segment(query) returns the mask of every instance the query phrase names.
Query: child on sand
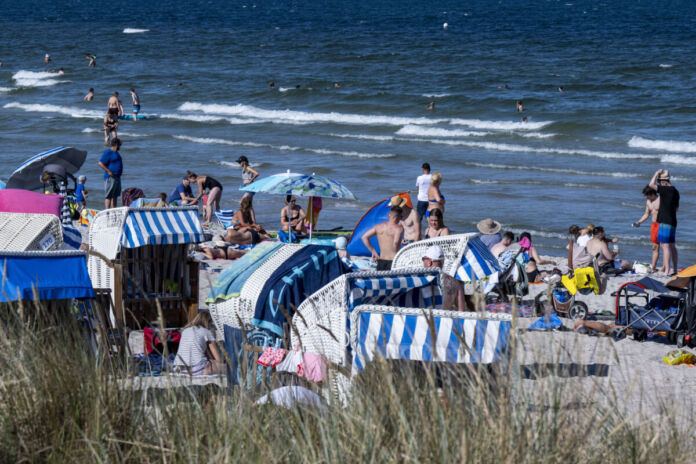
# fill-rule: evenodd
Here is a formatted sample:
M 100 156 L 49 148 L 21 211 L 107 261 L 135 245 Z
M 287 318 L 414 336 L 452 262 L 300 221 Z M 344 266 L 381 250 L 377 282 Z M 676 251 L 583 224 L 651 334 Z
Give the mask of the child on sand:
M 78 183 L 75 190 L 75 199 L 77 206 L 78 211 L 82 211 L 86 206 L 86 197 L 88 196 L 88 192 L 85 189 L 86 176 L 80 175 L 78 179 Z

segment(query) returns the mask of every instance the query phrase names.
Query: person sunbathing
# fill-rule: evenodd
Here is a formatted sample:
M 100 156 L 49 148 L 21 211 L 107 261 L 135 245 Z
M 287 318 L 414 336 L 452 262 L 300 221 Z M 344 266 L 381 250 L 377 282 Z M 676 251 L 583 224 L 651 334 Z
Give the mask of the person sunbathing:
M 617 325 L 614 322 L 607 324 L 597 321 L 592 321 L 579 319 L 574 321 L 573 328 L 574 331 L 579 333 L 591 335 L 610 335 L 613 329 L 620 329 L 626 326 Z M 627 333 L 632 330 L 628 329 Z
M 282 209 L 280 214 L 282 230 L 288 232 L 291 227 L 294 232 L 301 234 L 306 234 L 306 229 L 305 220 L 306 216 L 304 211 L 301 207 L 296 205 L 296 198 L 291 195 L 287 195 L 286 202 L 287 206 Z
M 226 243 L 241 245 L 255 245 L 264 240 L 270 239 L 270 236 L 264 232 L 260 232 L 253 228 L 241 227 L 238 229 L 231 228 L 227 230 L 223 239 Z
M 244 255 L 246 251 L 236 249 L 226 245 L 222 247 L 199 247 L 195 250 L 204 254 L 206 259 L 210 260 L 223 259 L 228 259 L 232 260 L 237 259 Z

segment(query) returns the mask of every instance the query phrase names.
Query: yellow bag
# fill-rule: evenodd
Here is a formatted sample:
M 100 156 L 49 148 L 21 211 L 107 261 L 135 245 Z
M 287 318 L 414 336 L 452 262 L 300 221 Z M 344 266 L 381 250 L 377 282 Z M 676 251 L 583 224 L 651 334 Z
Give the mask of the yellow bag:
M 691 365 L 696 364 L 696 355 L 686 350 L 682 349 L 679 349 L 669 352 L 663 359 L 664 362 L 670 365 L 691 364 Z
M 572 295 L 576 294 L 578 290 L 589 288 L 596 294 L 599 294 L 600 287 L 597 281 L 593 267 L 582 267 L 584 268 L 579 268 L 574 271 L 574 276 L 572 279 L 567 276 L 562 276 L 562 282 L 565 287 Z

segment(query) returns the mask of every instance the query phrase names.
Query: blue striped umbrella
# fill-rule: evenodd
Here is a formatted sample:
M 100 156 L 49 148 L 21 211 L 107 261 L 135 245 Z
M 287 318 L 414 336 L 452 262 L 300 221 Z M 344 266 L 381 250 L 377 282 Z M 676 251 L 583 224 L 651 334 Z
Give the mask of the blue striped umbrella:
M 238 190 L 254 193 L 262 192 L 273 193 L 269 191 L 282 182 L 294 178 L 302 176 L 302 174 L 289 172 L 276 174 L 257 180 L 249 184 L 243 186 Z

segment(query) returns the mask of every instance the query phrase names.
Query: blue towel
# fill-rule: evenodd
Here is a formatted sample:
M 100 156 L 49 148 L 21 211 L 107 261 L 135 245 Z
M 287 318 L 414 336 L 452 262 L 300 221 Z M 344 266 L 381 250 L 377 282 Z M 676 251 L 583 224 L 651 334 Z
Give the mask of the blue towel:
M 232 327 L 228 325 L 224 325 L 224 339 L 223 346 L 226 352 L 229 361 L 227 364 L 227 369 L 228 387 L 234 385 L 239 385 L 238 372 L 239 358 L 243 341 L 243 334 L 241 329 Z
M 291 317 L 298 306 L 309 296 L 331 281 L 349 271 L 342 262 L 335 248 L 315 245 L 307 245 L 293 255 L 275 271 L 267 281 L 256 303 L 255 315 L 251 323 L 279 335 L 283 336 L 282 327 L 287 321 L 279 305 L 283 307 Z
M 284 244 L 277 242 L 266 241 L 260 243 L 236 261 L 228 268 L 223 271 L 211 288 L 210 294 L 206 300 L 207 304 L 215 303 L 219 300 L 227 300 L 238 295 L 245 282 L 258 267 L 275 253 Z
M 528 330 L 537 330 L 546 331 L 555 329 L 563 326 L 563 324 L 559 317 L 554 313 L 548 315 L 548 319 L 544 316 L 540 318 L 531 325 Z

